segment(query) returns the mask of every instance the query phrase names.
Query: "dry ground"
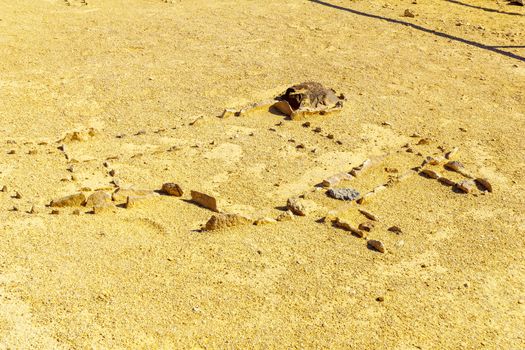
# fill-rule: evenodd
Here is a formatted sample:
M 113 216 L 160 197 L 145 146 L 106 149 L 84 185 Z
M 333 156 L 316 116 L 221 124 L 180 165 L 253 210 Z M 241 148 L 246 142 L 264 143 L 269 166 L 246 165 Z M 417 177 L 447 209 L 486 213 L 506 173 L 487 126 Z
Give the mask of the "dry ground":
M 460 0 L 343 1 L 109 0 L 0 0 L 0 186 L 7 185 L 8 192 L 0 193 L 0 349 L 204 348 L 505 349 L 525 349 L 525 197 L 525 9 L 500 1 Z M 392 152 L 384 165 L 406 170 L 421 163 L 418 154 L 436 155 L 457 145 L 460 159 L 472 172 L 488 177 L 496 189 L 490 194 L 461 195 L 434 181 L 416 176 L 382 193 L 364 207 L 380 216 L 381 224 L 369 234 L 387 244 L 386 255 L 368 250 L 365 241 L 318 221 L 320 214 L 266 226 L 243 226 L 211 233 L 197 231 L 212 213 L 183 199 L 162 196 L 138 208 L 101 215 L 71 215 L 72 209 L 53 216 L 45 206 L 51 199 L 84 189 L 110 187 L 111 178 L 102 163 L 108 159 L 122 185 L 153 189 L 170 180 L 186 189 L 210 191 L 229 203 L 227 208 L 255 216 L 277 216 L 288 197 L 305 193 L 327 209 L 344 209 L 357 225 L 356 205 L 343 205 L 310 190 L 324 177 L 354 167 L 369 156 Z M 319 81 L 347 95 L 342 113 L 312 119 L 310 129 L 271 113 L 259 113 L 243 118 L 216 119 L 221 110 L 268 98 L 292 84 L 308 80 Z M 66 132 L 96 128 L 96 136 L 66 144 L 69 161 L 57 147 Z M 383 182 L 387 175 L 381 166 L 352 185 L 364 192 Z M 430 144 L 417 146 L 413 133 L 432 140 Z M 404 229 L 398 236 L 385 229 L 394 224 Z M 406 142 L 413 144 L 413 155 L 400 151 Z M 406 8 L 416 13 L 416 18 L 401 17 Z M 33 205 L 40 210 L 35 214 L 26 213 Z

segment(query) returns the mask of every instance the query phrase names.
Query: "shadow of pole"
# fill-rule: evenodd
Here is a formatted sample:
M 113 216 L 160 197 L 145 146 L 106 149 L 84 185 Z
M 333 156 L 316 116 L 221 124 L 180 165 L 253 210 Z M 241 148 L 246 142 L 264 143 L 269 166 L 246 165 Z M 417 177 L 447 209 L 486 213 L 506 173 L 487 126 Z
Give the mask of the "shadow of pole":
M 456 0 L 445 0 L 445 1 L 459 5 L 476 9 L 482 10 L 487 12 L 503 14 L 507 15 L 520 16 L 525 16 L 525 15 L 520 13 L 514 12 L 508 12 L 495 9 L 488 8 L 469 4 Z
M 351 13 L 357 15 L 380 20 L 396 24 L 407 26 L 420 31 L 435 35 L 440 37 L 459 42 L 482 49 L 490 51 L 525 63 L 525 57 L 503 50 L 498 49 L 497 47 L 484 45 L 484 44 L 458 37 L 434 30 L 423 27 L 419 25 L 404 21 L 372 14 L 337 5 L 332 4 L 321 0 L 307 0 L 313 3 Z

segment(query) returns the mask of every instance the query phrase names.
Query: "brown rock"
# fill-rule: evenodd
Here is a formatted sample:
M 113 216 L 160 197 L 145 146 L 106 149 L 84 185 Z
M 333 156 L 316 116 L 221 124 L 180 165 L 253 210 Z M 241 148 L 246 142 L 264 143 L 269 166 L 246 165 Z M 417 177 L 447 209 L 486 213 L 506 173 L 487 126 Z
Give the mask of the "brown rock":
M 365 232 L 362 231 L 354 227 L 347 221 L 341 218 L 337 218 L 334 223 L 334 226 L 350 232 L 354 235 L 360 238 L 366 237 L 365 236 Z
M 376 225 L 372 222 L 364 222 L 366 223 L 361 223 L 358 228 L 363 231 L 370 232 L 375 226 Z
M 85 195 L 82 193 L 78 193 L 76 194 L 70 195 L 68 196 L 53 200 L 50 204 L 51 207 L 62 207 L 79 206 L 83 205 L 85 203 L 86 199 Z
M 372 162 L 370 159 L 366 159 L 362 164 L 358 166 L 353 168 L 350 172 L 351 175 L 355 177 L 357 177 L 363 173 L 365 171 L 372 166 L 373 163 Z
M 440 174 L 430 169 L 425 169 L 421 171 L 421 175 L 422 174 L 429 178 L 434 179 L 438 179 L 442 176 Z
M 367 243 L 368 246 L 373 249 L 381 253 L 385 253 L 386 251 L 384 244 L 380 241 L 376 240 L 368 240 Z
M 287 208 L 292 211 L 295 215 L 302 216 L 306 216 L 316 209 L 317 207 L 316 203 L 310 200 L 303 199 L 301 198 L 289 198 L 287 202 Z
M 207 222 L 205 226 L 205 230 L 209 231 L 227 228 L 230 227 L 243 225 L 252 224 L 252 220 L 244 216 L 237 214 L 213 214 Z
M 354 177 L 348 173 L 344 172 L 331 176 L 327 178 L 322 181 L 322 186 L 325 187 L 330 187 L 336 185 L 342 181 L 346 180 L 350 180 Z
M 192 190 L 191 193 L 192 201 L 203 207 L 216 212 L 220 212 L 217 201 L 218 200 L 214 197 L 201 192 L 195 191 Z
M 60 214 L 60 211 L 56 209 L 53 209 L 51 212 L 52 215 L 56 215 Z
M 93 206 L 93 213 L 96 214 L 112 213 L 116 211 L 116 207 L 113 203 L 109 202 L 110 203 L 101 203 Z
M 401 228 L 400 228 L 397 226 L 392 226 L 388 228 L 388 231 L 398 234 L 401 234 L 402 232 Z
M 444 177 L 441 177 L 437 180 L 441 183 L 448 186 L 454 186 L 455 184 L 455 182 L 454 181 Z
M 476 178 L 475 182 L 483 189 L 486 191 L 491 192 L 493 191 L 493 189 L 491 184 L 487 179 L 483 178 Z
M 411 10 L 407 9 L 404 12 L 403 17 L 412 18 L 416 17 L 415 16 L 415 15 Z
M 172 196 L 180 197 L 183 195 L 183 191 L 179 185 L 175 183 L 164 183 L 162 186 L 162 192 Z
M 359 212 L 363 215 L 369 219 L 374 221 L 378 221 L 378 219 L 376 215 L 370 212 L 363 209 L 359 209 Z
M 95 206 L 101 206 L 111 202 L 112 199 L 110 194 L 107 193 L 103 191 L 96 191 L 88 197 L 86 201 L 85 206 L 91 208 Z

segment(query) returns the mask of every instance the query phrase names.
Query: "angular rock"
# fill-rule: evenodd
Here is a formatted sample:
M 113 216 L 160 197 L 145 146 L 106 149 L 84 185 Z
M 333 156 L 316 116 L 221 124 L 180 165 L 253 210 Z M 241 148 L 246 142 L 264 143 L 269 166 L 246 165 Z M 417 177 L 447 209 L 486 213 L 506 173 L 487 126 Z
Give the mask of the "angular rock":
M 327 178 L 322 181 L 322 186 L 325 187 L 331 187 L 336 185 L 342 181 L 346 180 L 350 180 L 354 177 L 348 173 L 344 172 L 331 176 Z
M 80 206 L 84 204 L 86 200 L 85 194 L 81 193 L 71 195 L 67 196 L 53 200 L 50 204 L 51 207 L 63 207 Z
M 252 224 L 252 220 L 244 216 L 237 214 L 213 214 L 207 222 L 204 229 L 208 231 L 216 230 L 236 226 Z
M 171 196 L 181 197 L 183 195 L 183 191 L 179 185 L 175 183 L 164 183 L 162 186 L 162 192 L 163 192 Z
M 220 212 L 217 201 L 218 200 L 214 197 L 201 192 L 195 191 L 192 190 L 191 193 L 192 201 L 201 206 L 208 209 L 216 212 Z
M 368 240 L 367 243 L 368 246 L 373 249 L 381 253 L 385 253 L 386 251 L 386 249 L 384 245 L 381 241 L 375 240 Z
M 365 236 L 365 232 L 362 231 L 356 228 L 347 221 L 341 218 L 337 218 L 333 223 L 334 226 L 350 232 L 354 235 L 360 238 L 366 237 Z
M 421 175 L 422 174 L 429 178 L 434 179 L 438 179 L 442 176 L 440 174 L 430 169 L 425 169 L 421 171 Z
M 301 216 L 306 216 L 309 214 L 313 211 L 317 209 L 317 207 L 316 203 L 310 200 L 308 200 L 300 198 L 289 198 L 287 202 L 287 208 L 291 211 L 296 215 Z
M 388 228 L 388 231 L 398 234 L 401 234 L 402 232 L 401 228 L 400 228 L 397 226 L 392 226 Z
M 351 175 L 355 177 L 357 177 L 362 174 L 365 170 L 369 169 L 373 164 L 372 160 L 368 159 L 366 159 L 362 164 L 357 167 L 354 167 L 350 172 Z
M 357 190 L 349 188 L 339 188 L 337 189 L 330 189 L 327 191 L 327 195 L 335 199 L 347 201 L 352 201 L 358 198 L 360 194 Z
M 441 183 L 447 186 L 454 186 L 456 183 L 454 181 L 444 177 L 441 177 L 437 180 Z
M 85 206 L 91 208 L 95 206 L 101 206 L 111 202 L 112 198 L 110 194 L 106 192 L 102 191 L 96 191 L 88 197 L 85 203 Z
M 369 219 L 374 221 L 378 221 L 378 219 L 376 215 L 370 212 L 363 209 L 359 209 L 359 212 L 363 215 Z

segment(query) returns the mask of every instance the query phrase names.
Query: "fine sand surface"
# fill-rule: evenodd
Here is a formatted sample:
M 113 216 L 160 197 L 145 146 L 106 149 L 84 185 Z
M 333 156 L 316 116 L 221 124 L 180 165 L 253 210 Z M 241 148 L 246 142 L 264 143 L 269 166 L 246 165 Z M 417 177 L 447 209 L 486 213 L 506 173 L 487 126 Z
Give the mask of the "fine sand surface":
M 0 0 L 0 187 L 7 186 L 0 194 L 0 349 L 525 349 L 525 8 L 499 0 L 398 0 L 332 0 L 318 1 L 296 0 Z M 486 194 L 476 187 L 468 195 L 415 173 L 360 205 L 332 199 L 313 187 L 328 176 L 352 169 L 368 158 L 386 155 L 381 163 L 345 185 L 365 193 L 421 164 L 426 156 L 438 157 L 458 146 L 456 157 L 471 174 L 488 179 L 494 191 Z M 240 117 L 217 118 L 225 108 L 237 108 L 269 98 L 302 81 L 317 81 L 347 96 L 342 111 L 309 118 L 310 127 L 263 109 Z M 100 188 L 111 194 L 117 182 L 123 188 L 159 190 L 164 182 L 176 182 L 184 191 L 183 197 L 155 196 L 132 208 L 92 215 L 91 208 L 59 208 L 59 215 L 51 215 L 50 200 L 82 191 L 87 195 Z M 261 226 L 245 225 L 213 231 L 199 230 L 214 212 L 190 203 L 191 189 L 217 196 L 225 212 L 276 219 L 283 212 L 288 198 L 301 195 L 315 202 L 318 209 L 306 216 Z M 384 242 L 385 254 L 368 249 L 366 240 L 319 220 L 334 209 L 355 227 L 366 221 L 359 208 L 372 212 L 380 219 L 367 237 Z M 432 169 L 456 182 L 464 177 L 437 165 Z M 401 234 L 386 230 L 398 225 Z M 416 17 L 403 16 L 408 8 Z

